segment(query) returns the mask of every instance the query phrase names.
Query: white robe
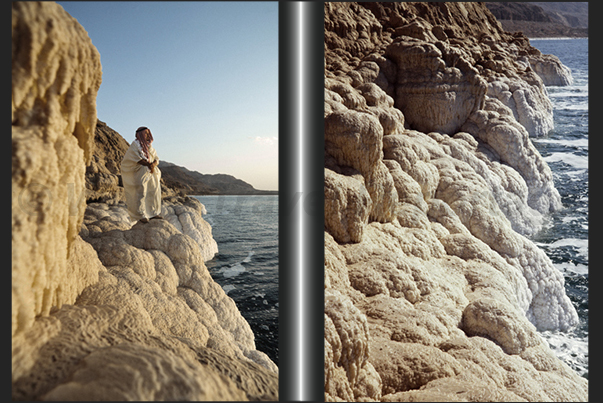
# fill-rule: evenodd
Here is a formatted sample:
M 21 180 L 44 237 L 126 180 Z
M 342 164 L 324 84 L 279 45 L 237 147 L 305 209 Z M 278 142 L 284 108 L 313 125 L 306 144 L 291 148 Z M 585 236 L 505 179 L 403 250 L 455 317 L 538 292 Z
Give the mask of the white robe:
M 132 220 L 137 221 L 143 218 L 151 218 L 161 213 L 161 188 L 160 183 L 161 173 L 158 167 L 154 167 L 154 172 L 152 175 L 149 168 L 137 163 L 142 159 L 146 159 L 138 140 L 134 140 L 126 152 L 122 161 L 121 167 L 121 171 L 127 206 L 128 211 Z M 158 161 L 157 154 L 151 144 L 148 148 L 149 153 L 149 157 L 148 161 Z

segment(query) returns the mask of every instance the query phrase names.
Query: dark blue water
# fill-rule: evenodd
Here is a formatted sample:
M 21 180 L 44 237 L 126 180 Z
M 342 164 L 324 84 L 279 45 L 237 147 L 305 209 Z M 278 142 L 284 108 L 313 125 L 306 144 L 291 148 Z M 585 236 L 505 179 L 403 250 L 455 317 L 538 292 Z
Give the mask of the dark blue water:
M 532 138 L 533 143 L 552 169 L 555 185 L 561 196 L 564 209 L 548 216 L 545 228 L 533 238 L 551 259 L 556 267 L 564 274 L 566 291 L 577 310 L 581 321 L 580 326 L 568 334 L 547 332 L 543 334 L 557 355 L 583 376 L 588 378 L 588 202 L 588 122 L 588 38 L 574 39 L 529 40 L 531 44 L 543 53 L 556 55 L 562 63 L 571 69 L 574 81 L 572 86 L 559 87 L 551 86 L 546 88 L 554 108 L 554 128 L 546 137 Z
M 235 302 L 242 315 L 250 325 L 255 335 L 256 348 L 264 352 L 278 365 L 279 304 L 278 281 L 279 260 L 278 255 L 278 196 L 194 196 L 206 206 L 207 214 L 203 217 L 212 227 L 212 234 L 218 245 L 219 253 L 210 261 L 205 263 L 213 278 Z

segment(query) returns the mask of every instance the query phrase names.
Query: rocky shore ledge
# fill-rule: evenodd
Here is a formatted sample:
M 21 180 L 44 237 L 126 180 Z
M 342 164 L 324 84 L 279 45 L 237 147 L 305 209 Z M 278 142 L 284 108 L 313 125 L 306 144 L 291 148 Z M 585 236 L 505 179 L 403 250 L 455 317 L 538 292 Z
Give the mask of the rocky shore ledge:
M 552 109 L 544 84 L 570 84 L 571 72 L 554 56 L 540 54 L 521 33 L 507 34 L 483 3 L 325 3 L 325 400 L 333 401 L 587 401 L 588 383 L 554 355 L 537 331 L 551 330 L 568 331 L 578 323 L 577 313 L 565 293 L 563 277 L 542 250 L 526 237 L 540 230 L 545 214 L 563 208 L 549 168 L 529 139 L 546 134 L 553 126 Z
M 204 263 L 218 251 L 209 224 L 202 219 L 203 207 L 197 200 L 183 197 L 164 185 L 163 219 L 132 225 L 128 218 L 117 173 L 124 140 L 96 118 L 96 97 L 101 81 L 100 56 L 84 29 L 55 2 L 13 2 L 12 11 L 12 400 L 278 400 L 278 368 L 266 355 L 256 349 L 251 329 L 232 300 L 211 277 Z

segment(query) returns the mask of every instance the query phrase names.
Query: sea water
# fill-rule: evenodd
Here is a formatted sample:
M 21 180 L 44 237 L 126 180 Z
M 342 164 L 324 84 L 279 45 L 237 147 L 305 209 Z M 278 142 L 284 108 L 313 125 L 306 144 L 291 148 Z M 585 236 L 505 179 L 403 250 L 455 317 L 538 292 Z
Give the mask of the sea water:
M 212 277 L 235 302 L 242 315 L 248 322 L 255 336 L 256 348 L 265 353 L 278 365 L 279 304 L 278 281 L 279 262 L 278 253 L 278 196 L 195 196 L 205 207 L 207 211 L 203 218 L 212 226 L 212 234 L 218 245 L 219 252 L 206 265 Z
M 552 54 L 558 57 L 562 63 L 571 69 L 574 82 L 571 86 L 556 87 L 550 86 L 546 87 L 554 109 L 554 128 L 547 136 L 531 139 L 552 170 L 555 184 L 562 198 L 563 209 L 548 216 L 545 228 L 532 238 L 548 255 L 557 269 L 564 274 L 566 292 L 577 310 L 580 320 L 580 325 L 570 333 L 544 332 L 543 336 L 556 354 L 583 377 L 588 378 L 588 211 L 589 192 L 588 183 L 588 94 L 588 38 L 578 39 L 554 39 L 544 40 L 530 39 L 530 43 L 544 54 Z

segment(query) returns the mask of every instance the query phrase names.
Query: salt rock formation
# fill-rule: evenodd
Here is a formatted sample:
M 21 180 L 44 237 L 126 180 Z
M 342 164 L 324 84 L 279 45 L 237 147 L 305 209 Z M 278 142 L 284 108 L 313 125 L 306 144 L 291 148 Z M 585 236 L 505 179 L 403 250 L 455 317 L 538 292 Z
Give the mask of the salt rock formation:
M 504 32 L 492 14 L 483 15 L 481 9 L 470 3 L 442 3 L 436 7 L 428 7 L 420 3 L 404 2 L 389 6 L 376 3 L 351 7 L 361 21 L 352 22 L 335 9 L 325 17 L 325 41 L 328 48 L 351 52 L 361 60 L 354 73 L 338 74 L 348 61 L 344 52 L 338 51 L 325 55 L 328 69 L 346 80 L 358 80 L 369 61 L 377 62 L 379 69 L 371 69 L 376 78 L 369 80 L 381 86 L 394 100 L 397 108 L 403 112 L 410 127 L 424 132 L 435 131 L 454 134 L 469 115 L 483 105 L 486 95 L 497 98 L 512 110 L 515 117 L 526 129 L 531 136 L 544 136 L 552 127 L 552 107 L 543 84 L 569 82 L 572 73 L 553 56 L 544 56 L 536 49 L 529 46 L 527 38 L 519 34 L 514 36 Z
M 180 231 L 190 237 L 200 245 L 204 261 L 211 260 L 218 251 L 218 246 L 215 240 L 212 236 L 210 224 L 205 221 L 201 216 L 207 213 L 204 205 L 194 198 L 186 197 L 184 198 L 177 198 L 165 199 L 162 208 L 162 215 L 173 225 Z
M 204 265 L 199 245 L 165 220 L 154 220 L 147 224 L 138 223 L 128 230 L 111 229 L 105 232 L 92 232 L 85 238 L 95 249 L 103 266 L 99 273 L 99 281 L 82 292 L 74 305 L 66 306 L 34 324 L 13 344 L 13 399 L 77 400 L 91 398 L 126 400 L 161 399 L 198 399 L 217 400 L 276 399 L 277 382 L 276 367 L 265 355 L 255 349 L 253 333 L 233 302 L 217 283 L 213 281 Z
M 541 213 L 546 213 L 558 210 L 562 207 L 559 195 L 553 184 L 552 172 L 529 139 L 528 134 L 522 125 L 514 119 L 509 110 L 496 99 L 488 99 L 483 110 L 478 111 L 470 116 L 463 126 L 463 130 L 472 133 L 490 147 L 497 155 L 501 163 L 512 168 L 525 180 L 527 188 L 527 196 L 524 189 L 512 192 L 520 195 L 527 203 L 529 207 Z M 521 231 L 526 234 L 530 231 Z
M 162 216 L 180 232 L 192 238 L 200 247 L 203 260 L 207 261 L 212 259 L 218 251 L 218 246 L 212 235 L 211 226 L 201 216 L 207 213 L 204 206 L 197 199 L 186 197 L 179 198 L 173 197 L 162 200 Z M 83 238 L 115 229 L 124 230 L 130 229 L 134 223 L 130 219 L 125 203 L 121 202 L 116 204 L 96 203 L 88 203 L 80 233 Z
M 559 59 L 554 55 L 543 55 L 540 57 L 531 57 L 528 59 L 531 67 L 539 76 L 543 81 L 544 85 L 549 86 L 563 86 L 572 85 L 573 81 L 571 70 L 566 66 L 560 63 Z
M 578 323 L 578 316 L 564 290 L 564 278 L 542 251 L 525 237 L 541 228 L 544 214 L 562 207 L 549 168 L 528 138 L 548 124 L 547 100 L 542 79 L 531 70 L 526 55 L 538 56 L 523 37 L 505 33 L 482 3 L 325 3 L 325 400 L 330 401 L 500 401 L 587 400 L 587 383 L 555 356 L 538 332 L 545 330 L 567 331 Z M 438 122 L 437 114 L 448 117 Z
M 456 133 L 469 114 L 476 110 L 481 109 L 486 91 L 486 83 L 477 70 L 453 47 L 449 47 L 436 40 L 431 31 L 415 23 L 412 30 L 396 30 L 396 34 L 401 34 L 387 48 L 384 56 L 393 61 L 397 67 L 395 82 L 395 106 L 403 111 L 408 122 L 411 126 L 423 132 L 438 131 L 446 133 Z M 424 37 L 428 40 L 415 40 L 414 36 Z
M 100 56 L 84 29 L 59 6 L 53 3 L 15 2 L 12 6 L 12 328 L 13 334 L 30 326 L 37 315 L 47 315 L 52 307 L 73 303 L 81 290 L 98 279 L 97 269 L 91 248 L 83 245 L 77 235 L 84 214 L 85 202 L 80 196 L 84 191 L 84 175 L 85 165 L 92 155 L 92 135 L 96 121 L 96 97 L 101 81 Z M 74 261 L 91 263 L 77 266 L 77 284 L 69 280 Z
M 201 217 L 204 208 L 198 201 L 174 197 L 164 201 L 166 219 L 131 225 L 123 204 L 91 203 L 86 209 L 85 174 L 87 165 L 92 166 L 96 120 L 95 98 L 101 79 L 100 57 L 83 28 L 56 3 L 17 2 L 12 5 L 13 71 L 12 246 L 12 399 L 20 400 L 276 400 L 278 391 L 277 366 L 263 353 L 256 350 L 253 333 L 233 302 L 210 276 L 203 262 L 218 252 L 209 227 Z
M 364 227 L 368 222 L 369 212 L 372 206 L 372 201 L 370 195 L 363 184 L 363 178 L 355 179 L 351 176 L 340 175 L 328 169 L 325 169 L 325 225 L 339 242 L 357 242 L 361 241 Z
M 46 400 L 145 400 L 168 399 L 197 400 L 277 400 L 278 369 L 265 353 L 256 350 L 252 330 L 238 310 L 234 302 L 211 277 L 202 261 L 210 259 L 218 251 L 208 226 L 199 214 L 205 209 L 197 200 L 183 203 L 164 202 L 165 219 L 132 225 L 124 204 L 92 203 L 88 205 L 80 234 L 84 245 L 94 248 L 99 280 L 83 290 L 73 305 L 67 305 L 35 323 L 13 340 L 13 398 L 17 400 L 41 399 Z M 200 234 L 199 228 L 203 233 L 199 242 L 184 233 L 189 232 Z M 170 221 L 182 224 L 177 228 Z

